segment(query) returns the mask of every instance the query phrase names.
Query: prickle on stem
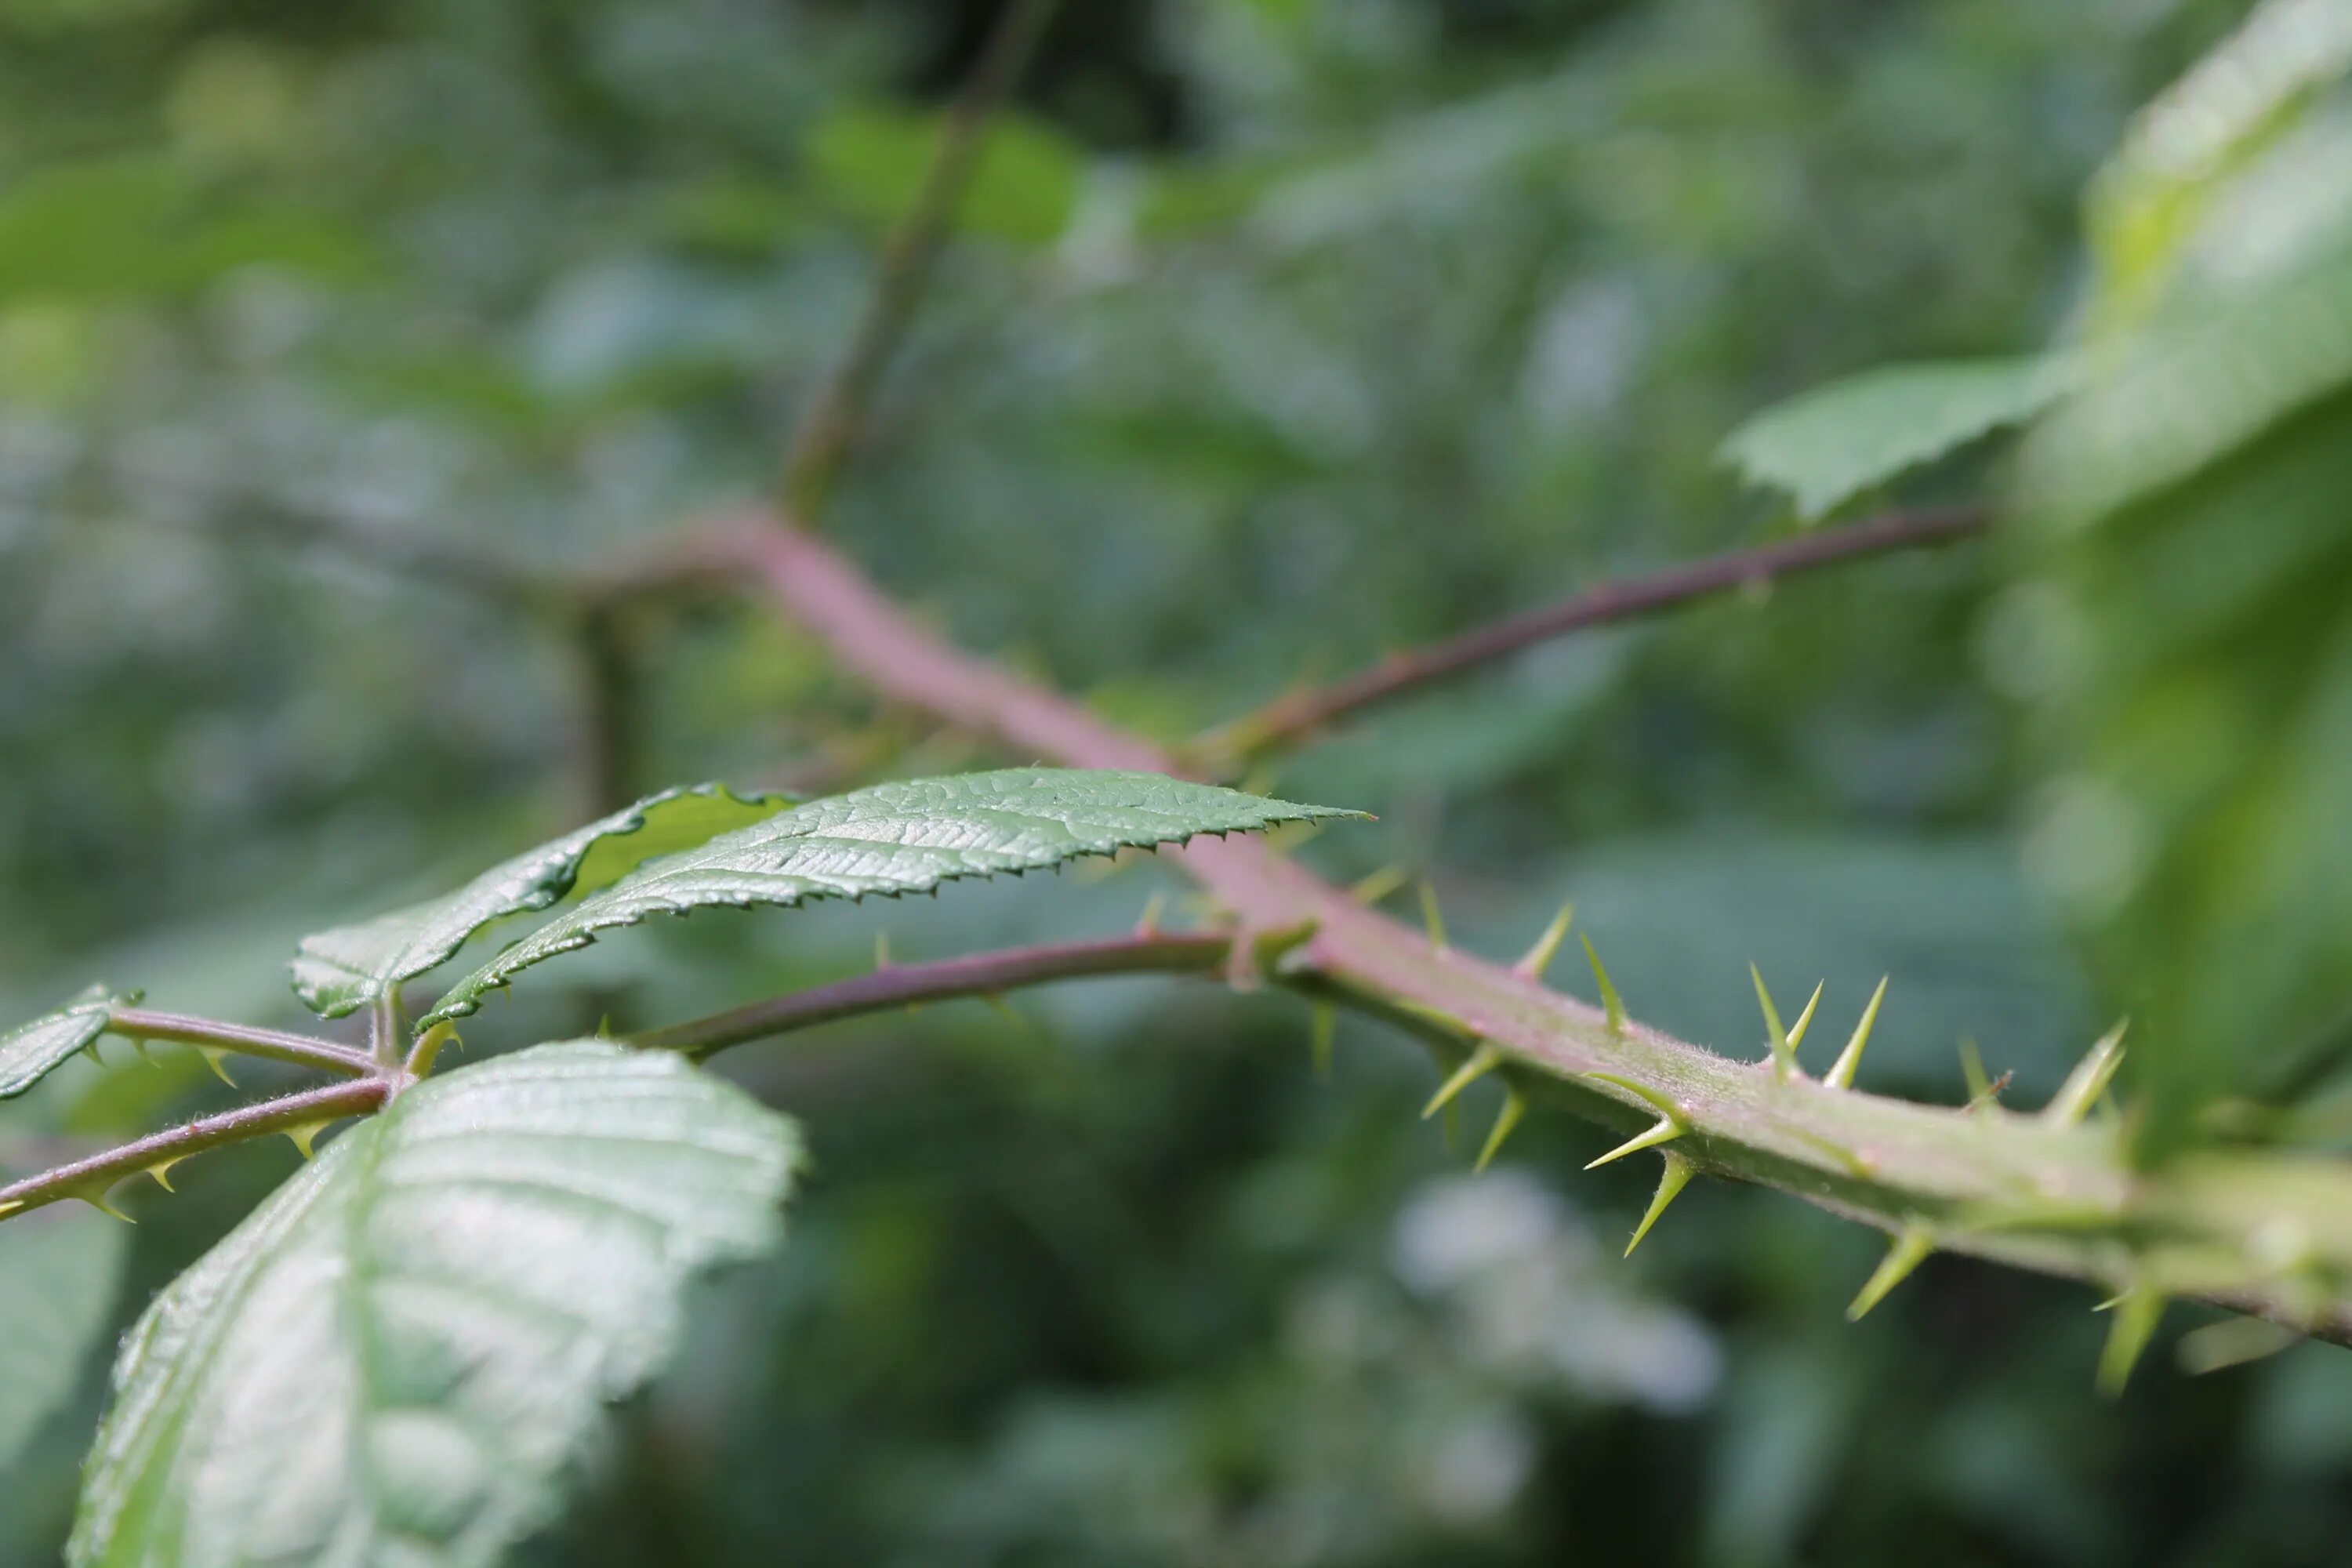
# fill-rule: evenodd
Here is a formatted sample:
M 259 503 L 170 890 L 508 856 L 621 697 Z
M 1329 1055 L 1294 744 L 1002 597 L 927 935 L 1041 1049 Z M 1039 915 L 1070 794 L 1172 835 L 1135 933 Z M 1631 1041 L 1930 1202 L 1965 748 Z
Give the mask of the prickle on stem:
M 1626 1014 L 1622 1001 L 1589 937 L 1580 933 L 1580 939 L 1598 985 L 1609 1028 L 1612 1034 L 1622 1035 L 1625 1026 Z
M 1632 1235 L 1622 1256 L 1629 1257 L 1690 1181 L 1696 1169 L 1689 1160 L 1671 1150 L 1661 1152 L 1664 1165 L 1659 1184 L 1648 1207 Z
M 1873 1031 L 1887 990 L 1888 978 L 1883 976 L 1868 1003 L 1851 1037 L 1823 1080 L 1830 1088 L 1850 1090 L 1853 1083 L 1861 1058 Z
M 1507 1085 L 1504 1100 L 1474 1166 L 1474 1174 L 1484 1173 L 1524 1117 L 1526 1110 L 1526 1098 L 1517 1086 Z
M 1528 979 L 1540 981 L 1572 924 L 1575 905 L 1570 901 L 1564 904 L 1530 948 L 1513 966 L 1514 973 Z
M 1923 1222 L 1914 1220 L 1905 1225 L 1896 1234 L 1885 1256 L 1850 1304 L 1845 1311 L 1849 1321 L 1859 1321 L 1909 1276 L 1934 1250 L 1932 1230 Z
M 1425 1106 L 1421 1118 L 1425 1121 L 1449 1105 L 1463 1089 L 1499 1064 L 1502 1059 L 1500 1050 L 1490 1043 L 1481 1042 L 1444 1081 Z

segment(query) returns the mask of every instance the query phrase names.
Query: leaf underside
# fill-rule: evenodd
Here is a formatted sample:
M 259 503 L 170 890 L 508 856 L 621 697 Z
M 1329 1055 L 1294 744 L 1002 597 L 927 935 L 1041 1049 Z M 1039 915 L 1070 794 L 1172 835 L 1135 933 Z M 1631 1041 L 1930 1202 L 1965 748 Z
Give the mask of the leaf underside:
M 890 783 L 803 805 L 642 868 L 553 919 L 454 985 L 421 1027 L 471 1014 L 485 995 L 535 963 L 589 944 L 601 931 L 706 907 L 785 906 L 817 899 L 924 892 L 955 879 L 1047 868 L 1081 856 L 1354 813 L 1282 802 L 1153 773 L 1031 768 Z
M 92 985 L 57 1009 L 0 1035 L 0 1100 L 21 1096 L 79 1051 L 91 1045 L 105 1032 L 114 1005 L 136 1003 L 139 993 L 111 993 L 104 985 Z
M 737 796 L 719 784 L 671 788 L 495 867 L 456 891 L 356 924 L 304 937 L 290 965 L 294 990 L 306 1005 L 329 1018 L 344 1016 L 390 994 L 395 986 L 446 962 L 482 928 L 505 916 L 546 909 L 573 890 L 589 891 L 614 882 L 646 859 L 686 849 L 781 810 L 790 802 L 778 795 Z
M 1789 492 L 1801 519 L 1815 521 L 1854 497 L 1992 432 L 2035 417 L 2064 390 L 2068 374 L 2063 361 L 2035 356 L 1887 366 L 1828 384 L 1767 409 L 1743 424 L 1722 445 L 1721 455 L 1752 482 Z
M 94 1446 L 68 1560 L 78 1567 L 239 1568 L 257 1563 L 402 1564 L 415 1568 L 476 1568 L 549 1519 L 606 1405 L 656 1371 L 677 1338 L 684 1285 L 698 1270 L 768 1249 L 798 1150 L 793 1125 L 720 1080 L 674 1058 L 585 1041 L 542 1047 L 426 1081 L 346 1134 L 162 1294 L 127 1339 L 115 1372 L 115 1401 Z

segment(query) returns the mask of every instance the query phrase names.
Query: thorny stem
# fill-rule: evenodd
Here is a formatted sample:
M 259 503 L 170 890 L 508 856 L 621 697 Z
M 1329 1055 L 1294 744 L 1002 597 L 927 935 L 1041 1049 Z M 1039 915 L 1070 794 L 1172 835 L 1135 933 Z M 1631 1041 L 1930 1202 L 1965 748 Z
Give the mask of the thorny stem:
M 1030 985 L 1072 978 L 1153 973 L 1214 973 L 1225 964 L 1234 940 L 1228 933 L 1138 933 L 1116 938 L 1042 945 L 905 965 L 887 964 L 865 974 L 746 1005 L 713 1016 L 628 1037 L 631 1045 L 706 1058 L 723 1048 L 846 1017 L 954 998 L 991 995 Z
M 1877 553 L 1943 544 L 1983 531 L 1990 510 L 1981 506 L 1955 506 L 1937 510 L 1895 512 L 1851 526 L 1809 533 L 1752 549 L 1725 553 L 1643 576 L 1598 585 L 1564 600 L 1496 621 L 1419 649 L 1397 653 L 1354 675 L 1326 686 L 1294 692 L 1204 734 L 1185 750 L 1209 771 L 1223 773 L 1268 750 L 1309 737 L 1344 716 L 1421 686 L 1580 629 L 1658 614 L 1700 599 Z
M 324 1123 L 380 1110 L 399 1086 L 391 1076 L 373 1076 L 362 1080 L 286 1096 L 189 1122 L 0 1188 L 0 1221 L 72 1197 L 102 1204 L 109 1189 L 121 1179 L 215 1148 L 272 1134 L 315 1128 Z
M 872 294 L 845 352 L 821 385 L 787 441 L 777 488 L 786 510 L 804 521 L 814 520 L 858 436 L 875 387 L 915 312 L 985 143 L 988 123 L 1023 70 L 1059 0 L 1014 0 L 1001 18 L 949 119 L 944 136 L 919 193 L 886 243 Z
M 380 1069 L 371 1056 L 314 1037 L 157 1011 L 119 1006 L 111 1010 L 107 1032 L 131 1039 L 184 1044 L 207 1049 L 223 1050 L 361 1078 L 372 1076 Z
M 1423 933 L 1363 907 L 1261 842 L 1234 838 L 1169 853 L 1247 930 L 1314 927 L 1314 935 L 1285 962 L 1297 983 L 1457 1042 L 1493 1045 L 1507 1084 L 1527 1085 L 1624 1135 L 1653 1127 L 1665 1111 L 1682 1130 L 1672 1148 L 1700 1172 L 1771 1186 L 1897 1237 L 1925 1224 L 1937 1247 L 2049 1273 L 2209 1300 L 2352 1343 L 2352 1167 L 2337 1161 L 2233 1152 L 2210 1154 L 2152 1172 L 2133 1171 L 2111 1125 L 2066 1125 L 1986 1106 L 1973 1113 L 1897 1101 L 1730 1059 L 1545 988 L 1533 977 L 1431 942 Z M 845 559 L 807 533 L 772 520 L 740 533 L 748 570 L 761 581 L 775 609 L 823 641 L 837 663 L 887 696 L 995 738 L 1011 751 L 1070 765 L 1181 773 L 1175 759 L 1148 741 L 1108 724 L 1066 698 L 952 648 L 908 618 Z

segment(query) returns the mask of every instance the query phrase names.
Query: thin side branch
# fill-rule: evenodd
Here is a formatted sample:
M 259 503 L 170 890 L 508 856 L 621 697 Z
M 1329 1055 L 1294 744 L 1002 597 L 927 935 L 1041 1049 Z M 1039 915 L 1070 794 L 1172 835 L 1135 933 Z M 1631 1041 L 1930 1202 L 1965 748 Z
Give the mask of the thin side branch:
M 1237 838 L 1165 851 L 1249 931 L 1313 930 L 1285 960 L 1286 980 L 1400 1020 L 1440 1040 L 1490 1048 L 1509 1089 L 1538 1092 L 1619 1133 L 1664 1142 L 1696 1171 L 1772 1187 L 1898 1237 L 1926 1234 L 1936 1247 L 2126 1290 L 2198 1298 L 2352 1343 L 2352 1163 L 2246 1152 L 2211 1153 L 2151 1173 L 2133 1170 L 2115 1126 L 1906 1103 L 1726 1058 L 1545 987 L 1534 977 L 1460 952 L 1360 904 L 1261 842 Z M 1181 772 L 1173 757 L 1061 696 L 955 650 L 902 614 L 844 558 L 811 536 L 772 520 L 746 539 L 747 563 L 777 609 L 824 642 L 839 664 L 889 697 L 994 737 L 1013 752 L 1068 765 Z M 2291 1237 L 2292 1246 L 2266 1253 L 2264 1237 Z
M 379 1068 L 369 1055 L 314 1037 L 163 1012 L 117 1006 L 110 1014 L 107 1032 L 130 1039 L 173 1043 L 267 1058 L 358 1078 L 372 1077 Z
M 688 1022 L 629 1037 L 628 1044 L 706 1058 L 727 1047 L 844 1018 L 959 998 L 992 995 L 1032 985 L 1068 979 L 1144 973 L 1212 973 L 1224 966 L 1234 940 L 1227 934 L 1139 932 L 1124 937 L 1034 946 L 906 965 L 886 965 L 865 974 L 761 1001 Z
M 1020 76 L 1059 0 L 1013 0 L 996 26 L 948 121 L 943 139 L 917 198 L 886 242 L 872 294 L 845 353 L 821 385 L 788 438 L 779 479 L 779 493 L 788 512 L 804 522 L 815 519 L 860 433 L 875 387 L 914 314 L 983 148 L 988 123 Z
M 382 1108 L 396 1088 L 392 1078 L 373 1077 L 362 1081 L 330 1087 L 277 1099 L 186 1123 L 0 1188 L 0 1221 L 70 1198 L 103 1205 L 110 1188 L 126 1177 L 170 1166 L 195 1153 L 273 1134 L 306 1131 L 341 1119 L 371 1114 Z
M 1937 510 L 1892 513 L 1851 526 L 1809 533 L 1758 548 L 1724 554 L 1636 578 L 1604 584 L 1561 601 L 1505 618 L 1418 649 L 1393 654 L 1374 666 L 1328 686 L 1295 692 L 1200 737 L 1188 750 L 1209 771 L 1223 773 L 1268 750 L 1307 738 L 1340 718 L 1413 689 L 1584 628 L 1654 615 L 1697 600 L 1867 556 L 1945 543 L 1982 531 L 1990 515 L 1983 506 L 1958 506 Z

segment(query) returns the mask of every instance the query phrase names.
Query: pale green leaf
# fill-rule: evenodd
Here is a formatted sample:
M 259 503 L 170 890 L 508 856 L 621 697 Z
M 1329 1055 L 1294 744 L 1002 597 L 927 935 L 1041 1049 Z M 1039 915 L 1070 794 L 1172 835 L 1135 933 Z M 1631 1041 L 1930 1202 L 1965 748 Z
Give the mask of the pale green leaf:
M 2064 391 L 2068 376 L 2063 363 L 2041 356 L 1896 365 L 1875 369 L 1806 393 L 1751 417 L 1723 442 L 1722 456 L 1751 481 L 1790 493 L 1801 518 L 1816 521 L 1854 496 L 2005 426 L 2030 421 Z
M 423 1023 L 430 1024 L 474 1012 L 483 995 L 532 965 L 589 943 L 600 931 L 704 907 L 797 904 L 810 900 L 927 891 L 954 879 L 1047 868 L 1076 857 L 1351 813 L 1276 801 L 1153 773 L 1049 769 L 1015 769 L 886 784 L 805 805 L 712 840 L 696 850 L 653 862 L 548 922 L 454 985 Z
M 2146 1154 L 2198 1137 L 2202 1111 L 2221 1097 L 2265 1098 L 2326 1069 L 2328 1039 L 2352 1003 L 2352 541 L 2345 503 L 2352 478 L 2352 4 L 2272 4 L 2160 101 L 2101 184 L 2100 270 L 2084 312 L 2080 386 L 2034 433 L 2024 457 L 2015 562 L 2025 577 L 2004 599 L 1998 623 L 2004 679 L 2024 700 L 2043 778 L 2026 842 L 2028 864 L 2074 921 L 2113 1011 L 2134 1016 L 2126 1079 Z
M 9 1226 L 0 1239 L 0 1471 L 13 1463 L 40 1424 L 71 1394 L 92 1349 L 106 1333 L 121 1274 L 130 1232 L 118 1223 L 89 1213 L 28 1215 Z
M 395 986 L 446 961 L 483 927 L 505 916 L 546 909 L 572 890 L 592 891 L 614 881 L 646 860 L 698 845 L 721 833 L 772 815 L 789 803 L 775 795 L 736 796 L 721 784 L 705 784 L 668 789 L 497 866 L 453 893 L 360 923 L 304 937 L 291 963 L 294 990 L 305 1004 L 326 1017 L 341 1017 L 389 994 Z
M 113 1006 L 137 1002 L 137 993 L 113 994 L 102 985 L 93 984 L 54 1011 L 18 1026 L 0 1037 L 0 1100 L 19 1097 L 76 1053 L 95 1042 L 105 1032 Z
M 2268 0 L 2240 29 L 2146 108 L 2093 184 L 2086 217 L 2090 247 L 2099 275 L 2089 310 L 2097 336 L 2125 329 L 2156 300 L 2195 231 L 2246 164 L 2294 124 L 2314 97 L 2352 69 L 2352 6 L 2344 0 Z
M 682 1060 L 585 1041 L 541 1047 L 426 1081 L 347 1133 L 163 1293 L 128 1337 L 115 1372 L 115 1398 L 89 1462 L 69 1560 L 79 1567 L 237 1568 L 257 1563 L 397 1563 L 420 1568 L 481 1566 L 551 1517 L 578 1458 L 601 1427 L 600 1410 L 656 1371 L 677 1339 L 685 1285 L 698 1270 L 768 1249 L 798 1148 L 791 1123 Z

